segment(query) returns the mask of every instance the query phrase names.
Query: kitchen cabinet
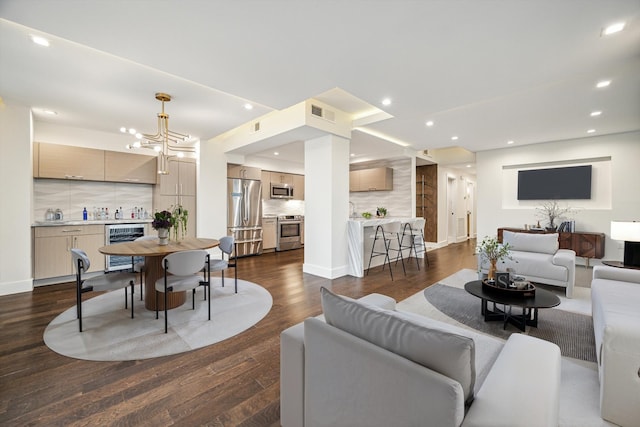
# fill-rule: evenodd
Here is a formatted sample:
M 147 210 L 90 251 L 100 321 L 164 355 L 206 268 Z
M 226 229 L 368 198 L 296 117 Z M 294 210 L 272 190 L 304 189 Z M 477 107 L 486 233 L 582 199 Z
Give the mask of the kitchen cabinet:
M 105 171 L 105 181 L 116 182 L 135 183 L 156 184 L 157 178 L 157 157 L 138 154 L 110 151 L 105 151 L 104 155 Z
M 262 195 L 262 200 L 269 200 L 270 198 L 270 186 L 271 172 L 262 170 L 261 173 Z
M 294 186 L 293 199 L 296 200 L 304 200 L 305 196 L 305 179 L 304 175 L 292 174 L 293 182 L 293 188 Z
M 105 244 L 105 233 L 104 225 L 77 225 L 75 226 L 50 226 L 34 228 L 34 263 L 33 267 L 34 279 L 45 279 L 54 277 L 67 276 L 75 274 L 75 267 L 72 260 L 70 249 L 75 248 L 85 250 L 91 262 L 89 272 L 104 271 L 105 267 L 105 257 L 97 249 Z
M 227 178 L 237 178 L 248 179 L 261 180 L 262 175 L 262 171 L 260 168 L 250 167 L 240 165 L 228 164 L 227 167 Z
M 97 181 L 104 181 L 105 177 L 104 168 L 104 150 L 93 149 L 73 146 L 40 143 L 38 146 L 38 178 L 45 178 L 67 179 Z
M 262 226 L 263 228 L 263 250 L 270 249 L 275 249 L 277 242 L 277 218 L 263 218 Z
M 194 159 L 171 160 L 168 165 L 169 174 L 161 175 L 158 184 L 154 187 L 153 202 L 155 211 L 167 210 L 179 204 L 188 210 L 189 214 L 187 232 L 187 236 L 196 236 L 196 164 Z
M 272 183 L 276 183 L 293 185 L 293 176 L 292 174 L 277 172 L 271 172 L 270 175 L 270 182 Z
M 393 190 L 393 168 L 381 167 L 379 168 L 373 168 L 350 171 L 350 183 L 349 187 L 351 192 L 376 191 L 389 191 Z

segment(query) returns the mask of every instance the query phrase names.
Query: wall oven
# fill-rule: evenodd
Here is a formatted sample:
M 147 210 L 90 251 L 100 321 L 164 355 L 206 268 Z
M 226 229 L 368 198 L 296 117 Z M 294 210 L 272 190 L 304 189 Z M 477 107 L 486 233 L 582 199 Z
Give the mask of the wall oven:
M 294 188 L 291 184 L 275 183 L 270 183 L 270 199 L 293 199 L 293 194 Z
M 279 216 L 277 222 L 277 242 L 276 251 L 281 251 L 301 248 L 302 244 L 301 240 L 303 223 L 303 217 L 299 215 L 287 215 L 283 216 Z
M 105 226 L 105 243 L 106 245 L 130 241 L 132 241 L 139 237 L 144 236 L 145 232 L 145 224 L 110 224 Z M 132 257 L 128 256 L 120 256 L 106 255 L 105 264 L 105 272 L 124 270 L 132 268 Z M 143 261 L 143 257 L 134 257 L 134 263 Z

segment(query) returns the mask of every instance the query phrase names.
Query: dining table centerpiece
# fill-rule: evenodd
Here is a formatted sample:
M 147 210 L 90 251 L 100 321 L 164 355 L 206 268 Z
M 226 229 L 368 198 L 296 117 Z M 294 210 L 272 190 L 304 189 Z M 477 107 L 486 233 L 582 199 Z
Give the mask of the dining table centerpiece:
M 163 211 L 155 212 L 153 217 L 152 226 L 158 232 L 159 244 L 162 245 L 168 245 L 169 239 L 169 231 L 175 223 L 175 219 L 170 211 L 164 210 Z
M 485 236 L 481 243 L 476 246 L 476 254 L 480 256 L 484 260 L 486 260 L 490 262 L 487 278 L 489 280 L 495 280 L 495 275 L 497 271 L 497 262 L 506 258 L 508 259 L 512 259 L 510 252 L 511 249 L 508 243 L 502 244 L 498 241 L 497 237 L 491 237 Z
M 183 207 L 183 206 L 179 204 L 172 207 L 173 231 L 174 236 L 174 240 L 184 239 L 187 235 L 188 214 L 188 210 Z

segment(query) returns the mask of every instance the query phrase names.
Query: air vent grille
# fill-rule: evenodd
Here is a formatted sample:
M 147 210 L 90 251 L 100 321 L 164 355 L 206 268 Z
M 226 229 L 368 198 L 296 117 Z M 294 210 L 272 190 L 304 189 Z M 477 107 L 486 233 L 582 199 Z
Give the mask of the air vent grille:
M 311 114 L 319 117 L 323 117 L 323 112 L 322 108 L 315 105 L 311 105 Z
M 255 122 L 253 126 L 253 130 L 254 132 L 258 132 L 260 129 L 260 122 Z
M 334 111 L 326 110 L 321 107 L 312 104 L 311 107 L 311 114 L 324 119 L 331 122 L 335 122 L 335 113 Z

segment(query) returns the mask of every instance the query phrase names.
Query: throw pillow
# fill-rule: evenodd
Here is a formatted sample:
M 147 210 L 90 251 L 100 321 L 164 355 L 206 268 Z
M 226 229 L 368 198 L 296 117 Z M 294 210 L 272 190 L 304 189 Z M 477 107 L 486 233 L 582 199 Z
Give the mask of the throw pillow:
M 323 287 L 321 291 L 322 305 L 325 319 L 328 324 L 408 359 L 459 382 L 462 386 L 466 402 L 472 402 L 475 382 L 475 344 L 471 338 L 419 324 L 411 319 L 404 318 L 401 313 L 383 309 L 345 297 L 334 294 Z

